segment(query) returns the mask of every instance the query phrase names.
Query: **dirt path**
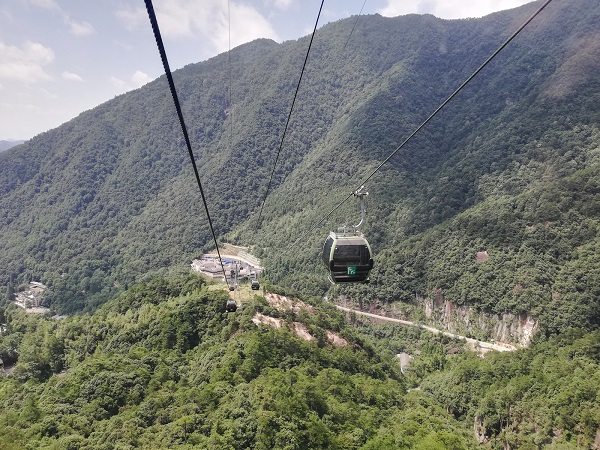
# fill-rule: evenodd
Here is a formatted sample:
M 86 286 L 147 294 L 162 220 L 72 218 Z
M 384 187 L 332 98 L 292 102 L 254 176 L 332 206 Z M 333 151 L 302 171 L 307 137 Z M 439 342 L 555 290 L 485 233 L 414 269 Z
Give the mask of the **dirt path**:
M 504 352 L 517 350 L 517 348 L 511 345 L 502 343 L 491 343 L 474 339 L 459 335 L 446 331 L 404 320 L 392 318 L 365 312 L 337 305 L 336 306 L 338 309 L 346 312 L 352 312 L 356 314 L 380 320 L 401 324 L 401 325 L 419 327 L 435 334 L 441 334 L 453 338 L 460 339 L 484 349 L 496 350 L 497 351 Z

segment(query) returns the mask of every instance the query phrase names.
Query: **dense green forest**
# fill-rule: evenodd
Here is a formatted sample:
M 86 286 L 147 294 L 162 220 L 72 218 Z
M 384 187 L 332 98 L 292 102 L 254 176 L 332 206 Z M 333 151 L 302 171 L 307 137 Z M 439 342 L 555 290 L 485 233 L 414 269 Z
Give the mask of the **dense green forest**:
M 173 73 L 219 238 L 251 247 L 264 260 L 270 280 L 305 296 L 339 295 L 363 304 L 411 303 L 418 310 L 418 299 L 430 299 L 436 293 L 456 305 L 467 305 L 490 314 L 512 313 L 534 316 L 547 336 L 578 326 L 590 331 L 599 325 L 598 260 L 600 97 L 597 27 L 600 7 L 594 0 L 581 0 L 575 3 L 553 2 L 421 132 L 370 180 L 366 233 L 376 254 L 371 286 L 331 291 L 317 254 L 329 230 L 358 219 L 356 205 L 348 201 L 323 224 L 315 225 L 395 148 L 539 6 L 539 1 L 478 19 L 445 21 L 428 15 L 362 16 L 348 42 L 354 19 L 341 20 L 322 27 L 317 32 L 260 226 L 257 217 L 310 37 L 278 44 L 269 40 L 259 40 Z M 111 100 L 58 127 L 0 154 L 0 285 L 15 287 L 30 280 L 40 281 L 51 287 L 46 302 L 57 312 L 91 311 L 138 281 L 178 272 L 213 245 L 164 76 L 139 89 Z M 486 250 L 489 260 L 477 264 L 474 253 Z M 228 97 L 231 72 L 233 97 Z
M 277 310 L 258 295 L 243 304 L 234 315 L 225 313 L 226 291 L 206 285 L 198 276 L 192 275 L 155 279 L 136 286 L 100 307 L 94 314 L 78 314 L 59 321 L 25 313 L 13 305 L 5 311 L 8 330 L 0 335 L 0 356 L 7 367 L 16 363 L 12 377 L 0 376 L 0 449 L 155 449 L 171 447 L 213 449 L 388 449 L 475 449 L 481 441 L 493 448 L 532 449 L 544 448 L 563 449 L 590 448 L 600 425 L 600 334 L 571 331 L 513 353 L 488 354 L 484 360 L 462 349 L 462 344 L 418 329 L 348 321 L 330 305 L 324 304 L 296 312 Z M 285 325 L 279 329 L 251 322 L 256 313 L 282 318 Z M 401 373 L 395 354 L 403 350 L 415 355 L 406 373 Z M 294 334 L 294 321 L 303 323 L 316 339 L 307 342 Z M 336 346 L 320 338 L 329 330 L 345 338 L 347 345 Z
M 442 20 L 426 14 L 387 18 L 376 15 L 337 21 L 318 28 L 260 225 L 259 212 L 310 37 L 281 43 L 260 39 L 173 73 L 218 239 L 249 247 L 266 265 L 261 286 L 301 298 L 311 306 L 279 310 L 260 294 L 244 300 L 236 314 L 224 313 L 228 292 L 189 273 L 190 260 L 214 248 L 165 77 L 85 112 L 57 128 L 0 153 L 0 359 L 9 376 L 0 371 L 0 449 L 330 449 L 334 450 L 591 449 L 600 447 L 600 65 L 600 5 L 596 0 L 554 1 L 419 133 L 368 182 L 368 216 L 364 230 L 376 255 L 370 285 L 330 286 L 318 254 L 329 230 L 360 220 L 356 201 L 347 201 L 324 221 L 324 215 L 350 193 L 540 5 L 539 1 L 477 19 Z M 372 323 L 338 311 L 331 303 L 341 301 L 371 310 L 397 311 L 419 323 L 438 321 L 424 312 L 426 303 L 478 312 L 488 321 L 458 317 L 465 335 L 494 340 L 492 326 L 506 315 L 537 324 L 529 346 L 512 352 L 475 355 L 460 342 L 424 330 Z M 66 317 L 28 315 L 12 302 L 16 290 L 31 280 L 49 285 L 45 304 Z M 402 373 L 397 356 L 401 352 L 413 357 Z M 279 321 L 280 328 L 257 323 L 262 316 Z M 313 338 L 303 340 L 299 327 Z

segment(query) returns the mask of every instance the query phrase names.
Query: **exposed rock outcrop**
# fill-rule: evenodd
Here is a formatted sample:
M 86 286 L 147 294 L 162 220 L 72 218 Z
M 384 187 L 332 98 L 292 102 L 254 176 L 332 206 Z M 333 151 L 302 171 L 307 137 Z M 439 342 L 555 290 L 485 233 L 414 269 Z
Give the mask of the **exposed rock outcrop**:
M 438 289 L 432 298 L 418 298 L 424 309 L 426 317 L 434 324 L 455 333 L 469 335 L 486 335 L 488 339 L 492 339 L 500 342 L 515 343 L 525 346 L 529 345 L 538 327 L 537 319 L 527 314 L 494 314 L 478 310 L 468 305 L 458 305 L 444 298 L 442 290 Z

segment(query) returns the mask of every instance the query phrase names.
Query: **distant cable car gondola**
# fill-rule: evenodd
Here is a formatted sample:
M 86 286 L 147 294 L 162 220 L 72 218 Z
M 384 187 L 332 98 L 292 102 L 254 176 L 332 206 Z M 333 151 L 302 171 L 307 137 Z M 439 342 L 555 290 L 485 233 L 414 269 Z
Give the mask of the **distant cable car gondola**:
M 226 312 L 235 312 L 237 309 L 237 305 L 234 299 L 228 299 L 226 305 Z
M 360 231 L 360 229 L 365 222 L 366 210 L 364 198 L 368 193 L 362 191 L 362 187 L 353 194 L 359 197 L 362 217 L 360 223 L 354 226 L 340 228 L 338 232 L 331 232 L 324 243 L 322 257 L 324 264 L 329 272 L 329 280 L 333 283 L 369 283 L 369 274 L 373 266 L 373 255 L 369 243 Z

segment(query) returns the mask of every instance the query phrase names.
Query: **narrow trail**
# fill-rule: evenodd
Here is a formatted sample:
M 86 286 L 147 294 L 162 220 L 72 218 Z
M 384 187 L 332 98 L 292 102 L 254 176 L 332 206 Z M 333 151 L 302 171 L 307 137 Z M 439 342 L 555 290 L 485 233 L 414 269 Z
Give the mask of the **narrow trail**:
M 348 312 L 380 320 L 399 324 L 401 325 L 417 327 L 426 330 L 435 334 L 441 334 L 453 338 L 463 340 L 479 347 L 480 348 L 494 350 L 502 352 L 513 351 L 517 350 L 517 347 L 511 345 L 502 343 L 492 343 L 478 340 L 455 334 L 448 331 L 442 330 L 413 322 L 379 315 L 365 312 L 337 305 L 335 305 L 337 309 Z

